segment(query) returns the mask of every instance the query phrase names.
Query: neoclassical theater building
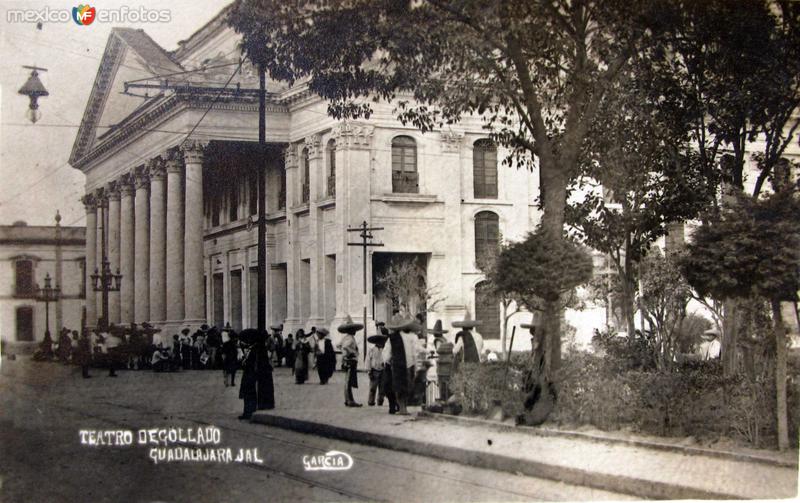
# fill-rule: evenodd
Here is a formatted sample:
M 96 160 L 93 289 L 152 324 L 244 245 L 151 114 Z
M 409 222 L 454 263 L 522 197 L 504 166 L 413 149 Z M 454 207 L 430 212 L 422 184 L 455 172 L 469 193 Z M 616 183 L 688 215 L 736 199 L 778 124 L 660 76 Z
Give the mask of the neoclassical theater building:
M 300 83 L 291 87 L 268 80 L 266 135 L 269 144 L 266 181 L 267 255 L 267 320 L 270 325 L 283 323 L 287 329 L 336 326 L 348 315 L 360 320 L 365 302 L 371 321 L 388 320 L 393 305 L 376 285 L 375 278 L 398 260 L 420 264 L 439 301 L 429 323 L 440 318 L 448 326 L 469 312 L 485 321 L 481 331 L 489 340 L 500 335 L 500 304 L 486 292 L 475 260 L 502 240 L 519 240 L 538 223 L 538 173 L 502 165 L 503 152 L 495 147 L 476 117 L 449 128 L 424 134 L 393 119 L 391 104 L 377 106 L 369 121 L 337 121 L 326 115 L 327 104 Z M 240 66 L 239 36 L 225 24 L 225 10 L 171 52 L 163 49 L 142 30 L 114 29 L 109 38 L 71 155 L 71 165 L 86 175 L 86 270 L 92 271 L 101 264 L 103 248 L 112 269 L 122 275 L 120 291 L 110 293 L 109 318 L 113 323 L 149 322 L 172 331 L 182 326 L 231 324 L 236 330 L 255 325 L 257 309 L 257 262 L 258 76 L 246 61 Z M 347 229 L 365 222 L 384 229 L 372 233 L 384 246 L 367 249 L 367 297 L 362 292 L 363 248 L 347 245 L 360 239 Z M 100 316 L 100 296 L 87 286 L 87 321 Z M 530 314 L 515 322 L 529 322 Z

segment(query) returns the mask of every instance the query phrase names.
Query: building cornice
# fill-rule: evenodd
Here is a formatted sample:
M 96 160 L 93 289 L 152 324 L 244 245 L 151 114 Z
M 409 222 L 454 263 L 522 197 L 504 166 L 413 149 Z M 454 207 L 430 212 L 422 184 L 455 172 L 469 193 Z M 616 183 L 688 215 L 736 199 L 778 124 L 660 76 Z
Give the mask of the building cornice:
M 89 164 L 106 154 L 122 148 L 138 138 L 149 132 L 152 127 L 183 111 L 193 109 L 207 109 L 213 100 L 217 91 L 210 89 L 200 91 L 196 88 L 178 89 L 175 93 L 163 97 L 154 101 L 151 106 L 141 111 L 138 116 L 121 124 L 117 129 L 109 132 L 102 142 L 78 159 L 71 160 L 71 165 L 75 168 L 84 171 Z M 254 113 L 258 113 L 258 103 L 257 98 L 249 94 L 241 94 L 232 89 L 229 93 L 223 93 L 214 105 L 214 110 L 221 110 Z M 288 113 L 287 107 L 277 102 L 273 95 L 267 104 L 267 112 L 276 113 Z

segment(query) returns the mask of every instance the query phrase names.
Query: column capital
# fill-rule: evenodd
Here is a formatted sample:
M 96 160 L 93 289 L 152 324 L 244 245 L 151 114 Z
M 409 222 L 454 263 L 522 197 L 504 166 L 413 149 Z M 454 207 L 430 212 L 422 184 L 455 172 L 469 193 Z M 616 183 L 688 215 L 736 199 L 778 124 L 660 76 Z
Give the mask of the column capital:
M 106 187 L 106 191 L 108 195 L 108 199 L 111 201 L 119 201 L 121 196 L 120 191 L 119 183 L 116 181 L 110 181 Z
M 183 153 L 185 162 L 188 164 L 202 164 L 204 156 L 205 149 L 208 145 L 208 141 L 194 140 L 188 140 L 181 145 L 181 149 Z
M 170 149 L 167 153 L 167 158 L 165 164 L 167 173 L 180 173 L 183 168 L 184 157 L 180 151 L 181 150 L 177 149 Z
M 149 186 L 150 176 L 149 178 L 149 173 L 146 167 L 140 166 L 134 170 L 133 174 L 134 182 L 136 189 L 147 189 Z
M 134 177 L 133 173 L 125 173 L 116 181 L 118 189 L 122 197 L 132 196 L 135 190 L 134 181 Z
M 369 149 L 371 144 L 374 133 L 374 126 L 356 123 L 341 123 L 333 128 L 332 133 L 332 137 L 336 142 L 337 148 L 348 149 Z
M 321 135 L 317 133 L 307 136 L 304 141 L 304 145 L 308 152 L 308 159 L 317 159 L 322 157 L 321 140 Z
M 96 213 L 97 203 L 93 194 L 89 193 L 81 197 L 81 201 L 84 205 L 87 214 L 90 213 Z
M 94 193 L 95 203 L 97 208 L 102 209 L 107 206 L 108 199 L 108 195 L 104 187 L 99 187 L 101 188 L 96 189 Z
M 290 144 L 284 149 L 284 153 L 285 169 L 288 170 L 297 167 L 297 155 L 295 149 L 295 145 Z
M 464 137 L 463 133 L 450 130 L 451 131 L 442 131 L 440 134 L 440 139 L 441 151 L 444 153 L 459 153 Z
M 147 161 L 146 165 L 146 169 L 151 180 L 152 181 L 161 181 L 165 179 L 166 171 L 165 162 L 160 155 Z

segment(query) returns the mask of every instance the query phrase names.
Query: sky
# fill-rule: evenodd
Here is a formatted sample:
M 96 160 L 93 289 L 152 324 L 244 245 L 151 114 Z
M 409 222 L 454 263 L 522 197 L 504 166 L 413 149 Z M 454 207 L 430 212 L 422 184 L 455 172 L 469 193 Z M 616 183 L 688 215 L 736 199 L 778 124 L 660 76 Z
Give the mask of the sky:
M 8 10 L 25 9 L 42 13 L 63 10 L 71 11 L 77 4 L 58 0 L 44 1 L 34 0 L 18 1 L 0 0 L 0 124 L 0 225 L 8 225 L 21 219 L 31 225 L 53 225 L 56 209 L 62 215 L 61 225 L 85 225 L 85 212 L 79 198 L 84 194 L 85 175 L 68 165 L 69 155 L 112 27 L 119 26 L 142 29 L 167 50 L 175 50 L 178 42 L 187 38 L 222 10 L 232 0 L 106 1 L 88 4 L 98 11 L 115 9 L 168 11 L 169 22 L 108 23 L 98 13 L 95 21 L 83 27 L 72 20 L 45 22 L 40 31 L 35 23 L 9 22 Z M 42 117 L 33 125 L 26 116 L 28 98 L 16 93 L 28 78 L 30 70 L 23 69 L 23 64 L 48 68 L 39 75 L 50 95 L 39 100 Z

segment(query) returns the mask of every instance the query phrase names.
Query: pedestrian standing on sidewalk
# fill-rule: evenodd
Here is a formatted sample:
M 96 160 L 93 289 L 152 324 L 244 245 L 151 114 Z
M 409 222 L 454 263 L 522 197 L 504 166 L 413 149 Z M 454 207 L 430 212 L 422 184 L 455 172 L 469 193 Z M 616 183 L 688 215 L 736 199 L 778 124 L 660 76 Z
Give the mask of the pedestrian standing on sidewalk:
M 421 325 L 413 318 L 399 317 L 387 327 L 390 332 L 389 341 L 391 348 L 391 386 L 397 402 L 396 411 L 397 415 L 408 415 L 407 405 L 412 389 L 415 372 L 415 364 L 417 349 L 418 334 L 422 329 Z M 394 412 L 390 408 L 390 414 Z
M 243 371 L 240 383 L 239 398 L 243 400 L 243 413 L 238 418 L 241 420 L 248 420 L 257 409 L 258 405 L 258 392 L 257 388 L 258 384 L 257 367 L 257 354 L 255 347 L 258 331 L 254 329 L 246 329 L 240 333 L 240 343 L 243 353 L 241 365 Z
M 312 350 L 310 345 L 306 339 L 305 332 L 299 328 L 296 334 L 295 353 L 295 363 L 294 367 L 295 383 L 298 384 L 303 384 L 308 379 L 309 367 L 309 355 Z
M 270 354 L 267 348 L 267 343 L 269 336 L 266 330 L 259 331 L 254 349 L 256 353 L 256 369 L 257 391 L 257 410 L 269 410 L 274 409 L 275 403 L 273 373 L 273 368 Z
M 235 381 L 236 373 L 239 367 L 240 352 L 237 334 L 232 329 L 227 332 L 228 340 L 222 344 L 223 374 L 225 386 L 235 386 Z
M 91 360 L 91 343 L 86 331 L 84 331 L 78 342 L 78 346 L 75 355 L 76 363 L 81 367 L 82 377 L 85 378 L 90 378 L 89 371 L 89 367 Z
M 364 328 L 362 324 L 353 322 L 349 314 L 345 322 L 338 327 L 338 331 L 343 334 L 340 344 L 342 352 L 342 358 L 346 373 L 344 385 L 345 405 L 348 407 L 360 407 L 363 405 L 356 402 L 353 396 L 352 388 L 358 388 L 357 375 L 358 347 L 354 336 L 356 332 Z
M 275 366 L 278 367 L 282 366 L 285 355 L 285 342 L 282 335 L 282 325 L 274 325 L 269 328 L 272 330 L 275 349 Z
M 184 370 L 188 370 L 191 369 L 191 359 L 192 351 L 190 334 L 191 330 L 187 327 L 181 331 L 182 336 L 180 338 L 180 347 L 181 365 Z
M 121 360 L 125 358 L 125 355 L 120 353 L 120 347 L 123 343 L 120 337 L 115 333 L 106 332 L 101 334 L 103 337 L 103 350 L 107 359 L 109 371 L 108 377 L 117 377 L 116 368 L 120 366 Z
M 317 348 L 317 370 L 321 385 L 325 385 L 333 374 L 336 366 L 336 357 L 333 345 L 329 337 L 329 331 L 323 327 L 318 330 L 319 346 L 322 346 L 322 349 Z
M 481 321 L 472 320 L 468 311 L 465 316 L 464 320 L 453 322 L 453 327 L 463 329 L 455 335 L 455 342 L 453 350 L 454 358 L 454 366 L 458 366 L 461 363 L 479 363 L 481 354 L 483 350 L 483 339 L 477 332 L 473 332 L 474 328 L 481 325 Z
M 292 376 L 294 375 L 295 369 L 294 367 L 295 363 L 295 342 L 291 333 L 289 333 L 286 338 L 284 342 L 284 349 L 285 365 L 291 369 Z
M 388 337 L 378 333 L 378 335 L 373 335 L 368 337 L 368 342 L 373 344 L 368 353 L 369 371 L 369 375 L 370 383 L 368 399 L 368 405 L 373 407 L 376 403 L 376 394 L 377 396 L 377 405 L 382 407 L 384 400 L 383 388 L 381 384 L 384 367 L 384 362 L 382 353 Z

